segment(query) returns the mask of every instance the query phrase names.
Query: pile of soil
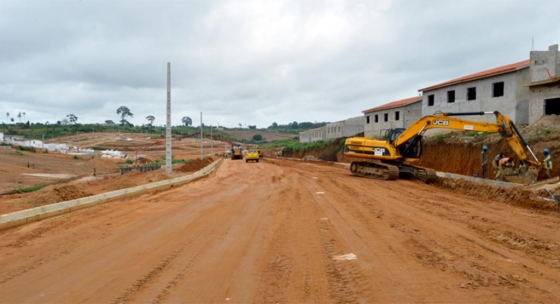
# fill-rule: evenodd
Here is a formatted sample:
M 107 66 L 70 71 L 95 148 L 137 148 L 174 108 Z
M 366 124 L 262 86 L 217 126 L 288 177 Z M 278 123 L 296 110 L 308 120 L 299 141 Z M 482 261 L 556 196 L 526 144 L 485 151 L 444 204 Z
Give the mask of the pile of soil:
M 46 187 L 27 196 L 11 201 L 11 204 L 19 204 L 31 207 L 35 207 L 52 204 L 60 202 L 65 201 L 86 197 L 93 195 L 94 194 L 84 191 L 84 185 L 80 184 L 72 184 L 74 185 L 50 186 Z
M 206 157 L 202 159 L 200 159 L 200 158 L 192 160 L 188 162 L 179 168 L 178 171 L 183 172 L 193 172 L 202 169 L 208 165 L 214 162 L 214 159 L 211 157 Z
M 125 176 L 117 178 L 112 182 L 110 183 L 105 187 L 103 189 L 107 191 L 114 191 L 137 186 L 137 184 L 136 184 L 130 180 L 125 178 Z M 136 170 L 137 172 L 142 173 Z
M 97 170 L 108 171 L 116 171 L 120 168 L 116 162 L 109 159 L 96 157 L 91 160 L 90 161 Z
M 560 127 L 560 116 L 553 114 L 551 115 L 544 115 L 536 121 L 530 125 L 524 128 L 520 128 L 520 131 L 526 140 L 531 141 L 538 139 L 542 137 L 548 138 L 549 137 L 553 137 L 558 138 L 559 132 L 558 128 Z
M 175 176 L 170 175 L 166 173 L 159 173 L 155 175 L 148 178 L 147 180 L 149 183 L 158 182 L 164 180 L 170 179 L 174 177 Z
M 538 198 L 539 193 L 524 189 L 522 186 L 509 188 L 482 184 L 461 179 L 440 178 L 436 182 L 431 185 L 437 186 L 435 187 L 450 189 L 454 191 L 472 196 L 476 196 L 486 200 L 491 200 L 535 210 L 557 210 L 556 203 L 548 202 Z M 540 195 L 544 197 L 548 195 Z

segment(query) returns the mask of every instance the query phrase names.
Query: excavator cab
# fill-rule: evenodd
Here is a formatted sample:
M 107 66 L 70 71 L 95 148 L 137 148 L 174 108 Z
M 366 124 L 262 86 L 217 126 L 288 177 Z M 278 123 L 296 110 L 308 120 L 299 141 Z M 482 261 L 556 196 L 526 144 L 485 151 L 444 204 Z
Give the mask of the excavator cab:
M 422 150 L 422 135 L 417 135 L 412 138 L 404 145 L 397 147 L 400 155 L 404 158 L 420 158 Z M 385 134 L 383 138 L 389 141 L 390 144 L 393 144 L 396 139 L 407 129 L 404 128 L 397 128 L 393 129 L 386 130 Z

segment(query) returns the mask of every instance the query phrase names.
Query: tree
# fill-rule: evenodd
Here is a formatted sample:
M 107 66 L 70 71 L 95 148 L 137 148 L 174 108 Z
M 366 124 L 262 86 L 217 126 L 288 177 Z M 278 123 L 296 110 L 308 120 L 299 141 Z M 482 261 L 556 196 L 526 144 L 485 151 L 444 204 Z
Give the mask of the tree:
M 278 127 L 278 124 L 275 122 L 273 122 L 272 127 L 275 131 Z
M 78 117 L 73 114 L 69 114 L 65 117 L 67 117 L 70 122 L 70 123 L 75 124 L 76 124 L 76 122 L 78 119 Z
M 9 112 L 6 112 L 7 120 L 8 123 L 9 121 L 9 116 L 10 116 Z
M 69 119 L 65 118 L 64 118 L 59 122 L 63 125 L 68 125 L 69 123 Z
M 182 118 L 183 125 L 184 123 L 186 127 L 188 127 L 192 125 L 192 119 L 189 117 L 186 116 Z
M 23 118 L 25 122 L 25 117 L 26 113 L 24 112 L 22 112 Z
M 155 117 L 151 115 L 147 116 L 146 118 L 149 122 L 149 126 L 152 126 L 153 122 L 155 119 Z
M 20 123 L 21 121 L 22 113 L 20 112 L 19 111 L 17 118 L 18 116 Z
M 255 134 L 252 139 L 254 141 L 261 141 L 263 139 L 261 135 L 259 134 Z
M 238 124 L 240 128 L 242 128 L 242 124 L 240 123 Z
M 253 130 L 257 128 L 257 126 L 255 125 L 249 125 L 248 127 L 249 129 L 253 129 Z
M 121 126 L 130 125 L 131 125 L 125 118 L 128 116 L 133 117 L 133 112 L 132 114 L 129 108 L 125 106 L 122 106 L 117 109 L 117 114 L 121 115 Z
M 14 118 L 12 116 L 11 121 L 12 122 L 14 122 Z

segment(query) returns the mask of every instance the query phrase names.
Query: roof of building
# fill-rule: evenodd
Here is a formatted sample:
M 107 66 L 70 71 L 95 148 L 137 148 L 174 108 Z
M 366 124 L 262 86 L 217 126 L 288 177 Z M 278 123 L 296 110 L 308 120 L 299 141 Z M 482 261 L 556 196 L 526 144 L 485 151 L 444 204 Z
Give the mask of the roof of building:
M 448 81 L 418 90 L 424 92 L 444 87 L 466 82 L 480 79 L 503 74 L 513 72 L 517 70 L 529 67 L 530 60 L 525 60 L 519 62 L 498 67 L 465 76 Z
M 396 101 L 391 102 L 383 105 L 372 108 L 362 111 L 363 113 L 367 113 L 382 110 L 405 106 L 422 100 L 422 96 L 414 96 L 416 97 L 412 97 Z

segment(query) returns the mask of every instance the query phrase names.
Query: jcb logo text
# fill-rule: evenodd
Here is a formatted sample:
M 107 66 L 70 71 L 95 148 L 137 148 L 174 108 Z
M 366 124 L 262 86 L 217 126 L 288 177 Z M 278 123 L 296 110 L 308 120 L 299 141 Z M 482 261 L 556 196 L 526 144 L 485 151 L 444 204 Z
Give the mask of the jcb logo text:
M 436 125 L 447 126 L 449 125 L 449 121 L 443 120 L 434 120 L 433 124 Z

